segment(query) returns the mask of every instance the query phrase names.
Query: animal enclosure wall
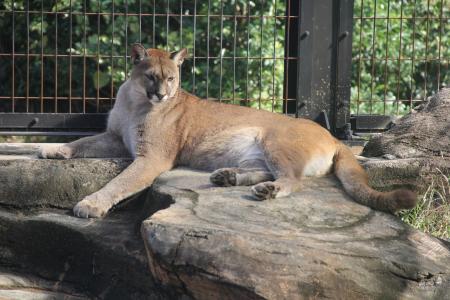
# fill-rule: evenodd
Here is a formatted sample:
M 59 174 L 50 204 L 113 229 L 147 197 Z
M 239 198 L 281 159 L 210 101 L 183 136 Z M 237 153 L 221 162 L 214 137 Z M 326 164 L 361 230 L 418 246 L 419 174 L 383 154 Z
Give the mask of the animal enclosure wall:
M 450 82 L 450 0 L 410 0 L 406 1 L 380 0 L 355 0 L 354 7 L 354 13 L 351 106 L 351 110 L 353 114 L 392 115 L 405 114 L 443 86 L 448 86 Z
M 281 112 L 284 101 L 296 100 L 283 97 L 283 85 L 285 60 L 298 58 L 285 56 L 285 28 L 290 25 L 290 19 L 297 16 L 286 16 L 286 0 L 270 1 L 135 1 L 131 0 L 99 1 L 6 1 L 0 4 L 0 21 L 1 35 L 0 57 L 1 75 L 0 84 L 1 112 L 64 113 L 105 113 L 112 107 L 119 85 L 129 76 L 129 45 L 137 41 L 148 47 L 165 49 L 171 51 L 186 47 L 191 54 L 182 67 L 182 87 L 202 97 Z
M 100 131 L 105 127 L 106 113 L 114 103 L 118 87 L 129 76 L 129 45 L 138 41 L 147 47 L 175 50 L 186 46 L 190 55 L 183 65 L 181 73 L 183 88 L 203 98 L 315 119 L 326 116 L 333 132 L 341 131 L 355 116 L 404 114 L 449 81 L 450 37 L 450 0 L 335 0 L 262 0 L 258 1 L 238 0 L 165 0 L 161 1 L 125 0 L 57 0 L 51 1 L 7 0 L 0 3 L 0 131 Z

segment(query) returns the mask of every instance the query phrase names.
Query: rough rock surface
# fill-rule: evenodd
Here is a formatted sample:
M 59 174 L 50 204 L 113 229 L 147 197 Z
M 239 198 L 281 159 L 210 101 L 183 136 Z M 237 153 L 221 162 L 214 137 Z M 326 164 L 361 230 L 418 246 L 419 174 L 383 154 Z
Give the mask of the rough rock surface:
M 81 219 L 73 217 L 71 209 L 79 199 L 95 190 L 118 173 L 129 163 L 125 160 L 44 160 L 0 160 L 0 299 L 90 299 L 94 298 L 109 299 L 165 299 L 179 297 L 173 291 L 156 284 L 149 270 L 144 246 L 140 234 L 141 221 L 162 207 L 153 200 L 146 205 L 148 193 L 143 193 L 133 201 L 124 204 L 118 212 L 112 212 L 106 219 Z
M 0 298 L 15 299 L 82 299 L 89 298 L 112 299 L 306 299 L 310 298 L 355 299 L 375 298 L 382 299 L 445 299 L 450 297 L 450 251 L 447 243 L 410 228 L 394 216 L 371 210 L 350 200 L 333 177 L 309 180 L 302 191 L 289 197 L 263 202 L 253 201 L 247 187 L 220 188 L 209 185 L 207 173 L 179 169 L 163 174 L 148 192 L 123 205 L 103 219 L 79 219 L 72 216 L 71 207 L 84 195 L 98 188 L 125 167 L 129 161 L 115 160 L 28 160 L 0 160 Z
M 0 299 L 17 300 L 47 300 L 54 299 L 79 300 L 88 298 L 88 295 L 79 294 L 76 289 L 56 281 L 49 281 L 39 277 L 26 274 L 22 274 L 15 272 L 0 272 Z
M 429 188 L 430 184 L 441 182 L 443 186 L 448 187 L 448 181 L 445 176 L 450 174 L 450 159 L 438 157 L 430 157 L 428 158 L 411 158 L 387 160 L 385 159 L 370 159 L 362 163 L 369 175 L 371 186 L 379 190 L 391 190 L 397 188 L 407 188 L 415 190 L 421 195 Z M 450 198 L 450 189 L 447 195 Z
M 426 157 L 434 156 L 450 158 L 450 88 L 444 88 L 419 107 L 413 112 L 398 120 L 393 128 L 382 134 L 371 139 L 364 150 L 363 155 L 373 157 L 387 155 L 393 156 L 399 158 Z
M 0 201 L 1 205 L 15 206 L 23 208 L 36 207 L 44 207 L 65 208 L 70 207 L 85 196 L 98 190 L 123 170 L 130 162 L 126 160 L 112 159 L 77 159 L 56 161 L 52 163 L 47 160 L 32 159 L 22 160 L 24 159 L 0 160 L 0 187 L 5 187 L 0 189 Z
M 158 211 L 143 223 L 142 232 L 147 251 L 152 274 L 163 283 L 174 286 L 198 299 L 437 299 L 450 299 L 450 249 L 446 243 L 411 228 L 400 221 L 397 217 L 369 209 L 350 200 L 333 177 L 307 180 L 302 191 L 287 197 L 265 202 L 251 200 L 248 187 L 219 188 L 211 186 L 208 181 L 208 174 L 179 169 L 163 174 L 153 186 L 153 198 L 173 204 L 167 209 Z

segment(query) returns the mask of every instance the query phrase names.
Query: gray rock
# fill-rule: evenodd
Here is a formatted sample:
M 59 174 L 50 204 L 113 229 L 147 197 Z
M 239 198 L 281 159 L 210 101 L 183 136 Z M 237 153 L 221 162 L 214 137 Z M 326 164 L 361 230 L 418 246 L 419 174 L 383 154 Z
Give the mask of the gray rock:
M 291 196 L 265 202 L 253 201 L 247 187 L 219 188 L 210 185 L 207 173 L 179 169 L 163 174 L 149 191 L 124 204 L 103 219 L 79 219 L 72 216 L 71 208 L 81 197 L 99 188 L 130 162 L 121 160 L 0 160 L 0 271 L 6 274 L 3 279 L 0 273 L 0 297 L 11 299 L 67 298 L 148 299 L 298 299 L 304 298 L 361 299 L 368 298 L 391 299 L 449 299 L 450 277 L 450 250 L 446 243 L 409 227 L 393 216 L 371 210 L 352 201 L 342 190 L 333 177 L 306 180 L 304 190 Z
M 433 182 L 443 181 L 444 186 L 448 186 L 447 179 L 450 173 L 450 159 L 438 157 L 431 157 L 427 158 L 412 158 L 388 160 L 380 159 L 371 159 L 362 163 L 368 173 L 371 186 L 379 190 L 390 190 L 404 187 L 415 190 L 420 194 L 423 194 Z M 450 193 L 446 196 L 450 197 Z
M 60 160 L 16 159 L 12 160 L 3 158 L 0 162 L 0 205 L 9 206 L 19 208 L 48 207 L 59 208 L 72 208 L 74 204 L 86 196 L 98 190 L 113 178 L 119 174 L 130 162 L 129 160 L 111 159 L 82 159 Z
M 352 201 L 342 190 L 333 177 L 305 180 L 304 190 L 287 197 L 265 202 L 257 202 L 250 198 L 249 187 L 220 188 L 211 186 L 208 181 L 208 174 L 180 169 L 163 174 L 153 186 L 153 199 L 171 204 L 169 208 L 157 212 L 143 222 L 142 232 L 153 276 L 166 285 L 176 286 L 178 290 L 199 299 L 410 299 L 450 299 L 450 249 L 445 242 L 413 229 L 394 216 L 371 210 Z
M 144 247 L 139 230 L 141 222 L 153 212 L 163 207 L 157 201 L 152 201 L 145 205 L 149 194 L 143 193 L 130 202 L 124 203 L 118 212 L 113 212 L 104 219 L 80 219 L 73 216 L 71 211 L 74 204 L 84 196 L 98 189 L 122 170 L 129 162 L 124 160 L 77 159 L 71 160 L 49 160 L 24 159 L 0 161 L 0 271 L 7 274 L 17 271 L 27 278 L 33 277 L 33 284 L 27 279 L 21 285 L 17 283 L 17 275 L 12 282 L 10 274 L 3 282 L 0 275 L 0 298 L 11 299 L 76 299 L 82 297 L 108 299 L 163 299 L 180 297 L 176 293 L 157 284 L 150 273 Z M 53 282 L 58 285 L 50 289 L 48 282 Z M 69 290 L 61 287 L 71 285 Z
M 450 88 L 444 88 L 419 107 L 414 111 L 398 120 L 393 128 L 378 136 L 373 137 L 366 146 L 362 155 L 376 157 L 388 154 L 400 158 L 427 157 L 433 156 L 450 158 Z
M 76 218 L 60 210 L 14 211 L 0 211 L 0 270 L 6 271 L 12 269 L 47 280 L 72 285 L 77 293 L 86 295 L 90 298 L 113 299 L 166 299 L 170 297 L 175 297 L 175 293 L 156 284 L 149 270 L 144 248 L 139 232 L 140 223 L 149 211 L 144 211 L 141 206 L 135 208 L 124 208 L 119 212 L 113 212 L 107 219 L 97 220 Z
M 49 300 L 58 299 L 77 300 L 90 299 L 87 295 L 80 294 L 73 288 L 59 281 L 49 281 L 39 277 L 22 274 L 15 272 L 0 272 L 0 299 L 19 300 Z

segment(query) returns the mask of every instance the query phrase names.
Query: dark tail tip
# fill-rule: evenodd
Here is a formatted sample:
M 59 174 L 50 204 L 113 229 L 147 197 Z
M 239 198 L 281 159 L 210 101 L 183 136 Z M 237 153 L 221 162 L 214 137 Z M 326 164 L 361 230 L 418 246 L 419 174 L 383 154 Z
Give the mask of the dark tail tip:
M 395 203 L 393 210 L 395 211 L 403 209 L 411 209 L 415 207 L 417 203 L 417 197 L 415 193 L 409 190 L 404 189 L 401 189 L 391 192 L 393 203 Z

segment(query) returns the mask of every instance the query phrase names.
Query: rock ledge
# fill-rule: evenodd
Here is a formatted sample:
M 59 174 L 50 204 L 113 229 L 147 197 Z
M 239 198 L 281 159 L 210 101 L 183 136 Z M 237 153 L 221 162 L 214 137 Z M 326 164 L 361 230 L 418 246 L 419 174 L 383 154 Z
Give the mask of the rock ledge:
M 174 203 L 167 209 L 159 211 L 143 222 L 142 231 L 153 276 L 165 284 L 176 286 L 198 299 L 260 299 L 306 299 L 310 298 L 353 299 L 377 298 L 382 299 L 444 299 L 450 297 L 450 250 L 444 242 L 413 229 L 400 221 L 397 217 L 369 209 L 354 202 L 345 195 L 333 177 L 307 180 L 303 191 L 288 197 L 264 202 L 252 201 L 247 187 L 219 188 L 209 185 L 207 173 L 178 169 L 162 175 L 153 186 L 153 199 L 161 198 Z

